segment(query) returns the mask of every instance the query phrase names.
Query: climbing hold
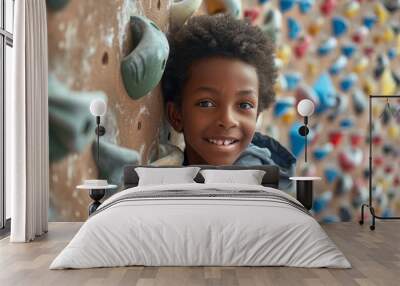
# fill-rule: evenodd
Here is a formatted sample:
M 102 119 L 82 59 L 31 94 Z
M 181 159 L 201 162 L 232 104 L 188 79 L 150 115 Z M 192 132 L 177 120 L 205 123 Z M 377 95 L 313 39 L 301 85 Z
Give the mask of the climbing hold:
M 321 220 L 321 222 L 325 224 L 336 223 L 340 222 L 340 220 L 338 216 L 334 215 L 325 215 Z
M 384 95 L 394 95 L 396 91 L 396 84 L 395 80 L 394 80 L 391 72 L 390 69 L 385 69 L 380 79 L 380 93 Z
M 61 10 L 62 9 L 68 4 L 69 0 L 46 0 L 47 7 L 55 11 Z
M 333 51 L 336 47 L 337 46 L 337 42 L 336 38 L 332 37 L 322 42 L 318 48 L 318 53 L 320 56 L 324 56 L 328 54 Z
M 391 60 L 395 59 L 397 56 L 397 52 L 395 48 L 392 47 L 388 49 L 387 54 L 388 58 Z
M 324 73 L 319 76 L 314 84 L 313 88 L 319 99 L 319 104 L 316 109 L 316 113 L 320 113 L 334 106 L 336 102 L 336 91 L 334 86 L 328 73 Z
M 94 130 L 95 128 L 95 120 L 89 111 L 89 107 L 92 100 L 96 98 L 106 100 L 106 95 L 100 91 L 72 91 L 65 85 L 58 80 L 54 75 L 50 75 L 48 84 L 49 120 L 49 153 L 50 161 L 57 161 L 62 159 L 71 152 L 81 152 L 92 142 L 95 136 Z
M 173 0 L 171 5 L 170 12 L 170 24 L 172 28 L 172 29 L 179 28 L 185 23 L 187 19 L 191 17 L 191 16 L 200 6 L 202 2 L 202 0 L 184 0 L 176 1 L 178 0 Z
M 312 8 L 315 2 L 315 0 L 301 0 L 303 1 L 298 1 L 299 8 L 301 13 L 303 14 L 307 14 Z
M 318 17 L 314 19 L 309 20 L 311 21 L 309 25 L 307 30 L 308 32 L 311 36 L 315 36 L 319 34 L 323 27 L 324 23 L 324 19 L 322 17 Z
M 278 94 L 286 90 L 287 90 L 287 83 L 286 79 L 283 74 L 279 74 L 277 78 L 277 80 L 274 86 L 274 92 Z
M 292 17 L 288 17 L 287 20 L 288 32 L 288 36 L 290 40 L 296 40 L 299 36 L 301 31 L 301 27 L 300 24 L 296 19 Z
M 317 197 L 316 197 L 314 201 L 312 210 L 317 214 L 321 212 L 326 209 L 328 205 L 332 198 L 332 192 L 328 191 L 326 191 L 321 195 Z
M 284 74 L 285 80 L 286 78 L 287 85 L 287 89 L 288 91 L 292 91 L 296 89 L 299 83 L 302 79 L 302 75 L 300 73 L 296 72 L 288 72 Z
M 260 10 L 257 8 L 253 8 L 255 7 L 247 9 L 244 12 L 244 17 L 250 20 L 251 23 L 254 23 L 256 21 L 260 14 Z
M 294 122 L 296 118 L 296 112 L 294 108 L 292 108 L 288 110 L 281 118 L 282 122 L 286 124 L 290 124 Z
M 357 15 L 360 9 L 360 5 L 359 2 L 355 1 L 351 1 L 346 4 L 344 8 L 344 15 L 347 17 L 352 19 L 353 18 Z
M 352 133 L 350 136 L 350 141 L 351 145 L 354 149 L 354 147 L 359 147 L 364 140 L 364 136 L 362 134 L 358 133 Z
M 325 16 L 329 16 L 335 8 L 337 4 L 337 1 L 335 0 L 324 0 L 320 7 L 320 9 L 321 13 L 325 15 Z
M 332 32 L 335 37 L 339 37 L 345 34 L 348 30 L 348 23 L 345 18 L 338 16 L 336 16 L 332 18 L 331 26 L 332 28 Z
M 263 5 L 264 4 L 270 1 L 268 0 L 259 0 L 259 2 L 258 0 L 259 4 Z
M 387 10 L 392 13 L 396 12 L 400 7 L 400 1 L 398 0 L 384 0 L 382 1 Z
M 347 63 L 347 57 L 346 57 L 342 55 L 336 59 L 329 69 L 330 74 L 332 75 L 336 75 L 338 74 L 346 67 Z
M 392 124 L 388 127 L 388 128 L 387 132 L 389 136 L 390 139 L 394 140 L 399 138 L 399 134 L 400 134 L 398 125 Z
M 326 158 L 333 150 L 333 146 L 331 143 L 327 143 L 322 146 L 314 149 L 313 154 L 315 160 L 320 161 Z
M 286 65 L 289 63 L 291 56 L 291 49 L 289 45 L 283 44 L 277 48 L 276 57 L 276 58 L 281 60 L 282 62 L 282 64 Z
M 220 13 L 227 13 L 234 17 L 238 19 L 241 18 L 242 14 L 242 5 L 241 0 L 205 0 L 205 6 L 208 13 L 208 14 L 212 15 Z
M 352 171 L 353 170 L 361 164 L 363 159 L 363 153 L 362 149 L 350 147 L 343 149 L 339 154 L 339 158 L 338 156 L 340 166 L 344 172 Z
M 133 51 L 122 60 L 121 67 L 123 82 L 129 96 L 133 99 L 138 99 L 144 96 L 154 88 L 159 82 L 164 71 L 169 52 L 169 47 L 168 42 L 164 34 L 153 22 L 146 18 L 141 16 L 133 16 L 131 19 L 131 26 L 133 38 L 139 40 Z
M 348 44 L 343 44 L 343 47 L 342 45 L 341 50 L 342 54 L 344 54 L 347 58 L 351 58 L 354 53 L 357 49 L 355 45 L 351 43 L 346 43 Z
M 382 36 L 384 41 L 384 42 L 388 43 L 392 42 L 395 38 L 395 35 L 393 29 L 389 26 L 390 27 L 386 27 L 384 31 Z
M 314 58 L 310 57 L 309 58 L 306 65 L 306 70 L 308 75 L 314 78 L 315 77 L 317 76 L 319 71 L 318 70 L 319 66 L 318 68 L 317 62 Z
M 274 113 L 273 111 L 274 116 L 279 118 L 280 117 L 284 115 L 291 109 L 293 109 L 294 103 L 295 103 L 295 99 L 292 97 L 279 97 L 276 102 L 274 106 Z
M 364 73 L 368 67 L 369 63 L 369 61 L 367 57 L 359 56 L 358 55 L 356 59 L 355 57 L 354 64 L 352 70 L 359 75 Z
M 97 157 L 97 144 L 92 144 L 92 153 L 99 171 L 99 178 L 107 179 L 109 183 L 113 184 L 122 185 L 123 183 L 122 179 L 123 171 L 125 165 L 137 165 L 140 160 L 140 155 L 134 150 L 129 149 L 121 146 L 116 145 L 110 142 L 103 140 L 99 140 L 99 146 L 101 153 L 101 155 L 98 162 Z
M 324 175 L 326 180 L 329 184 L 333 183 L 340 174 L 340 172 L 334 167 L 327 167 L 324 171 Z
M 339 130 L 334 130 L 336 131 L 331 131 L 328 136 L 329 136 L 329 142 L 335 147 L 337 147 L 341 142 L 343 138 L 343 132 Z
M 262 26 L 260 27 L 264 34 L 271 39 L 275 44 L 279 44 L 281 42 L 282 26 L 282 15 L 280 11 L 276 9 L 268 9 L 266 13 Z
M 374 12 L 380 24 L 384 24 L 387 20 L 388 16 L 388 13 L 386 9 L 380 2 L 376 2 L 374 6 L 373 5 L 374 11 Z
M 385 70 L 389 65 L 389 60 L 386 54 L 382 53 L 378 55 L 376 60 L 377 62 L 377 63 L 374 69 L 374 75 L 375 79 L 379 79 L 383 74 Z
M 352 73 L 351 74 L 344 76 L 340 82 L 340 86 L 342 90 L 342 91 L 346 92 L 350 90 L 354 85 L 357 82 L 358 78 L 356 74 Z
M 279 2 L 279 6 L 280 10 L 284 13 L 292 9 L 293 8 L 296 1 L 294 0 L 280 0 Z
M 303 36 L 299 38 L 294 48 L 294 51 L 297 58 L 302 58 L 306 53 L 310 45 L 311 41 L 310 37 L 308 36 Z
M 331 121 L 334 121 L 337 117 L 339 115 L 348 112 L 348 108 L 349 104 L 348 105 L 349 98 L 346 96 L 341 96 L 337 94 L 335 98 L 336 104 L 335 102 L 335 106 L 332 108 L 332 112 L 328 115 L 327 119 Z
M 381 145 L 383 143 L 383 139 L 381 135 L 377 134 L 376 134 L 372 136 L 372 144 L 375 145 Z
M 368 77 L 362 77 L 363 79 L 362 84 L 362 88 L 363 92 L 367 95 L 371 95 L 376 93 L 377 89 L 377 87 L 376 83 L 371 77 L 367 76 Z
M 359 26 L 355 31 L 352 36 L 352 40 L 356 43 L 358 44 L 362 43 L 368 34 L 369 31 L 367 27 L 363 26 Z
M 365 17 L 364 15 L 363 21 L 363 25 L 369 29 L 370 30 L 372 29 L 377 21 L 377 19 L 375 15 L 366 15 Z
M 368 105 L 366 97 L 363 92 L 359 89 L 355 89 L 353 93 L 352 94 L 352 100 L 354 112 L 358 115 L 362 114 L 364 112 Z
M 354 123 L 352 119 L 350 118 L 344 118 L 340 121 L 339 126 L 343 129 L 348 129 L 354 126 Z

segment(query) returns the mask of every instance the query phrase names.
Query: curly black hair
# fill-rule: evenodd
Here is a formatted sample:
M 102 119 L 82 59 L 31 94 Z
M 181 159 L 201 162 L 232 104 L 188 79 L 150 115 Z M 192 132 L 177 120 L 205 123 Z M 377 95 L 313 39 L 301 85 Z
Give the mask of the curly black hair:
M 205 58 L 217 56 L 238 59 L 255 67 L 258 75 L 259 85 L 259 97 L 258 112 L 270 106 L 275 101 L 274 85 L 276 80 L 277 74 L 274 62 L 274 46 L 272 40 L 265 36 L 259 28 L 250 24 L 247 20 L 238 20 L 227 14 L 218 14 L 216 15 L 204 15 L 192 17 L 179 31 L 172 32 L 168 35 L 168 39 L 170 47 L 170 53 L 161 82 L 162 91 L 165 102 L 173 102 L 180 106 L 183 87 L 187 80 L 190 67 L 195 61 Z

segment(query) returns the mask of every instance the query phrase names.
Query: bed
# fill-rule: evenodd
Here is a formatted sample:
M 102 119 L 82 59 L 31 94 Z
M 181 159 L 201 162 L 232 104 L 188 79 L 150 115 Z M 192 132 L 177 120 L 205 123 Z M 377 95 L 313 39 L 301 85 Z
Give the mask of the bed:
M 124 190 L 107 199 L 84 224 L 72 240 L 52 262 L 50 269 L 109 267 L 136 265 L 153 266 L 272 266 L 350 268 L 350 263 L 304 206 L 291 196 L 279 190 L 279 169 L 274 166 L 257 166 L 249 167 L 227 166 L 222 167 L 208 166 L 198 166 L 202 169 L 260 169 L 266 171 L 260 185 L 225 183 L 205 183 L 201 175 L 196 175 L 193 183 L 148 185 L 140 186 L 136 166 L 126 166 L 124 170 Z

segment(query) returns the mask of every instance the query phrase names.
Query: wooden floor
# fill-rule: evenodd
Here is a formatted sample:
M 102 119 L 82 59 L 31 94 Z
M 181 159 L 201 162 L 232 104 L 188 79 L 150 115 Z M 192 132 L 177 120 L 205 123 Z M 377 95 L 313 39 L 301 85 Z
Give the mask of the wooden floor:
M 323 226 L 327 233 L 343 252 L 354 268 L 348 270 L 332 269 L 313 269 L 282 267 L 132 267 L 77 270 L 48 270 L 50 263 L 74 235 L 80 227 L 82 223 L 50 223 L 48 234 L 31 243 L 11 244 L 8 238 L 0 240 L 0 285 L 4 286 L 31 285 L 50 285 L 54 286 L 65 285 L 71 286 L 80 285 L 135 285 L 139 286 L 156 285 L 176 286 L 181 285 L 225 285 L 229 286 L 240 285 L 345 285 L 400 285 L 400 222 L 385 222 L 377 221 L 377 229 L 373 232 L 369 230 L 368 225 L 360 226 L 355 223 L 341 223 Z

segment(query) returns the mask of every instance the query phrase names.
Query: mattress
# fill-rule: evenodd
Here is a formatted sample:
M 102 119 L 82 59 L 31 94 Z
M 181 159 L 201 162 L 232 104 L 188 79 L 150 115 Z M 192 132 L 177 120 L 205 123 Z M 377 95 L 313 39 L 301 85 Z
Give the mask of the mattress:
M 343 254 L 307 210 L 293 197 L 277 189 L 255 185 L 189 183 L 185 184 L 142 186 L 127 189 L 107 199 L 83 225 L 75 236 L 50 265 L 50 269 L 112 267 L 137 265 L 152 266 L 276 266 L 309 267 L 350 268 L 350 264 Z

